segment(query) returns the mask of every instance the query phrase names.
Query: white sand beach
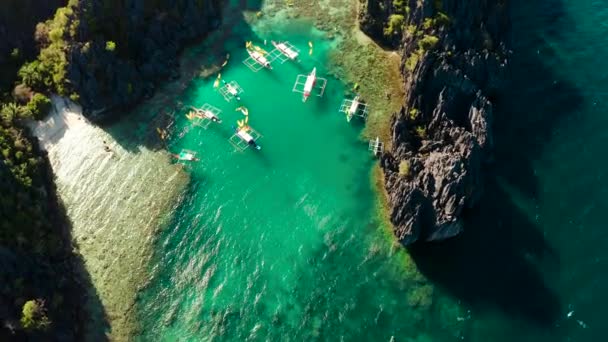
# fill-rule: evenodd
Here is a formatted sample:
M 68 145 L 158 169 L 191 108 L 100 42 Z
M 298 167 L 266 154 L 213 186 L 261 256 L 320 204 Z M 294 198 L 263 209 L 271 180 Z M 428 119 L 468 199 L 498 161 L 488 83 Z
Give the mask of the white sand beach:
M 127 149 L 108 132 L 88 121 L 82 114 L 80 106 L 64 98 L 52 96 L 53 110 L 47 118 L 40 122 L 32 123 L 31 128 L 48 154 L 55 176 L 58 191 L 73 224 L 72 233 L 111 325 L 111 339 L 116 340 L 126 340 L 135 326 L 132 313 L 137 291 L 145 284 L 148 273 L 146 268 L 151 254 L 154 237 L 159 228 L 168 217 L 188 179 L 183 171 L 170 163 L 168 154 L 164 151 L 153 151 L 143 146 Z

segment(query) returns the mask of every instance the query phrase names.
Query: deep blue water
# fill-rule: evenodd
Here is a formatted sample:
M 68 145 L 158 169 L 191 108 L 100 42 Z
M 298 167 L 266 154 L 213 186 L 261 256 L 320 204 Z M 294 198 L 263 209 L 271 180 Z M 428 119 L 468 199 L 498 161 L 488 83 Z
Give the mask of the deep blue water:
M 422 271 L 438 285 L 470 307 L 474 321 L 466 341 L 603 341 L 607 339 L 608 289 L 608 232 L 606 225 L 608 202 L 608 164 L 605 159 L 605 149 L 608 144 L 608 76 L 605 59 L 608 54 L 608 1 L 541 0 L 533 1 L 516 0 L 512 2 L 512 56 L 508 82 L 496 100 L 494 162 L 489 168 L 485 195 L 480 206 L 469 214 L 466 233 L 455 240 L 414 251 L 415 258 Z

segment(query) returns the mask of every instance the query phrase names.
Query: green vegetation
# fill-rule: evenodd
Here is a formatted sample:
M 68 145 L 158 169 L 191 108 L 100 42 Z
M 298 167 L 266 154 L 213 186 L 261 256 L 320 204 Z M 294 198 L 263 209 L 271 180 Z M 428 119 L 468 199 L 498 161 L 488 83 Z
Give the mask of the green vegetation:
M 416 126 L 415 131 L 419 138 L 420 137 L 422 139 L 426 138 L 426 128 L 422 126 Z
M 51 323 L 47 316 L 46 309 L 43 300 L 28 300 L 24 305 L 22 309 L 22 316 L 20 321 L 23 328 L 27 330 L 45 330 L 49 327 Z
M 115 51 L 116 47 L 116 43 L 112 41 L 107 41 L 106 44 L 105 50 L 106 48 L 106 50 L 111 52 Z
M 66 79 L 67 65 L 66 48 L 67 50 L 66 34 L 75 35 L 76 31 L 73 8 L 75 5 L 74 1 L 70 1 L 70 5 L 58 9 L 53 19 L 37 24 L 35 35 L 37 41 L 42 47 L 41 51 L 36 60 L 26 64 L 19 70 L 19 75 L 22 83 L 31 88 L 38 91 L 51 91 L 63 95 L 67 95 L 67 84 Z
M 446 26 L 450 24 L 450 19 L 446 14 L 442 12 L 438 12 L 436 16 L 432 18 L 425 18 L 422 26 L 425 31 L 427 31 L 438 28 L 442 26 Z
M 55 92 L 64 93 L 66 88 L 65 76 L 67 63 L 64 36 L 65 28 L 72 13 L 69 8 L 59 9 L 52 20 L 36 25 L 36 33 L 30 32 L 36 39 L 41 50 L 35 60 L 26 62 L 21 50 L 13 49 L 10 56 L 12 75 L 2 73 L 8 81 L 0 83 L 0 186 L 2 190 L 0 197 L 0 247 L 4 248 L 6 253 L 23 256 L 23 274 L 7 271 L 5 279 L 15 278 L 4 283 L 0 290 L 0 295 L 9 300 L 13 312 L 22 312 L 20 319 L 22 329 L 29 333 L 37 334 L 42 331 L 49 332 L 53 327 L 43 300 L 23 301 L 34 293 L 44 293 L 48 291 L 57 295 L 71 284 L 65 276 L 66 255 L 65 248 L 72 242 L 64 240 L 65 221 L 56 198 L 48 164 L 25 124 L 28 119 L 39 119 L 49 112 L 52 103 L 44 93 Z M 51 277 L 49 284 L 41 284 L 38 278 L 42 271 L 46 277 Z M 52 283 L 60 277 L 64 277 L 61 283 Z M 51 307 L 52 316 L 57 317 L 55 308 Z M 72 312 L 73 308 L 66 305 L 63 309 Z M 55 264 L 53 258 L 61 261 Z
M 408 72 L 413 72 L 415 69 L 418 63 L 421 56 L 422 55 L 418 52 L 420 51 L 415 51 L 410 54 L 410 56 L 406 59 L 405 66 L 406 70 L 410 71 Z
M 416 26 L 411 24 L 407 26 L 406 31 L 409 35 L 414 36 L 416 34 L 417 30 Z
M 393 9 L 394 7 L 396 13 L 402 14 L 406 16 L 407 17 L 409 17 L 410 12 L 410 8 L 407 4 L 407 0 L 393 0 Z
M 418 44 L 419 48 L 426 51 L 431 49 L 435 47 L 439 40 L 439 38 L 435 36 L 431 35 L 424 35 L 424 37 L 423 38 L 419 40 Z
M 420 112 L 417 108 L 411 108 L 409 112 L 409 116 L 410 120 L 415 120 L 418 116 Z
M 389 20 L 388 25 L 384 30 L 384 35 L 387 36 L 391 36 L 395 35 L 400 34 L 402 33 L 404 24 L 405 22 L 405 18 L 403 15 L 399 14 L 394 14 L 389 17 Z
M 40 93 L 36 93 L 28 103 L 27 105 L 27 109 L 35 119 L 39 120 L 44 118 L 50 110 L 52 105 L 50 99 L 46 96 Z
M 403 177 L 405 177 L 409 176 L 410 172 L 410 164 L 408 160 L 401 160 L 399 166 L 399 175 Z

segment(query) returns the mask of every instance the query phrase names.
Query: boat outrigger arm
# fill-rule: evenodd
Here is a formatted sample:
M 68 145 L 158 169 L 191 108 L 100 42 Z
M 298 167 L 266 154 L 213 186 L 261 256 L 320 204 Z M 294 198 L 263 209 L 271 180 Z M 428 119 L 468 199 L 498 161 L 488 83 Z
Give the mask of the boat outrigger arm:
M 369 147 L 368 149 L 376 156 L 378 156 L 382 154 L 384 146 L 383 142 L 380 141 L 379 137 L 375 137 L 377 138 L 374 140 L 370 140 L 369 143 Z
M 247 143 L 249 145 L 254 147 L 259 150 L 262 148 L 258 145 L 252 135 L 248 133 L 249 132 L 245 129 L 241 129 L 236 132 L 237 136 Z
M 179 162 L 193 161 L 197 161 L 199 160 L 196 156 L 196 152 L 188 150 L 182 150 L 179 154 L 175 155 L 171 155 L 178 160 L 177 161 Z
M 356 95 L 354 99 L 350 100 L 351 99 L 345 99 L 342 103 L 339 111 L 345 113 L 348 122 L 350 122 L 353 117 L 357 116 L 361 117 L 365 119 L 368 114 L 368 106 L 360 100 L 360 96 Z
M 262 136 L 256 131 L 248 126 L 244 126 L 236 129 L 234 134 L 230 137 L 229 142 L 234 146 L 236 150 L 241 152 L 248 148 L 249 146 L 253 147 L 257 150 L 261 150 L 261 146 L 256 141 Z
M 313 68 L 312 72 L 307 75 L 298 75 L 295 83 L 293 89 L 294 92 L 299 92 L 303 94 L 302 101 L 306 102 L 309 97 L 313 94 L 318 96 L 322 96 L 324 92 L 327 83 L 327 79 L 316 77 L 316 68 Z
M 223 122 L 219 117 L 221 110 L 209 104 L 205 104 L 200 108 L 191 107 L 191 111 L 186 115 L 188 119 L 192 121 L 194 125 L 200 126 L 204 128 L 207 128 L 211 122 L 219 123 Z
M 249 68 L 253 71 L 256 72 L 263 68 L 272 69 L 271 64 L 276 58 L 276 56 L 268 54 L 265 50 L 256 46 L 251 44 L 248 42 L 246 47 L 249 57 L 242 62 Z
M 275 49 L 270 52 L 269 56 L 274 59 L 274 58 L 278 59 L 282 63 L 288 60 L 296 60 L 299 55 L 300 50 L 287 41 L 278 42 L 274 41 L 270 41 L 275 48 Z
M 233 99 L 240 101 L 240 96 L 244 91 L 236 81 L 232 81 L 227 83 L 226 81 L 222 80 L 223 85 L 219 90 L 220 94 L 224 97 L 226 101 L 230 102 Z

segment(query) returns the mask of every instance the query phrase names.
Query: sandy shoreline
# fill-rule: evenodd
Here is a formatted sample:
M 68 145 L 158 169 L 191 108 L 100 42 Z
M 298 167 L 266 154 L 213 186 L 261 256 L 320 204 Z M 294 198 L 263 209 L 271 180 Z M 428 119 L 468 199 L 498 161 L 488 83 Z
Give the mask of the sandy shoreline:
M 76 129 L 90 124 L 86 118 L 82 114 L 82 110 L 80 106 L 72 102 L 68 99 L 54 95 L 51 96 L 52 106 L 52 110 L 45 120 L 35 123 L 30 126 L 33 130 L 33 134 L 38 138 L 41 147 L 48 151 L 56 143 L 70 130 Z
M 65 205 L 72 224 L 72 235 L 89 273 L 96 291 L 103 305 L 103 311 L 88 326 L 89 336 L 97 336 L 104 314 L 111 327 L 110 336 L 112 340 L 127 341 L 136 327 L 134 308 L 138 290 L 148 279 L 148 262 L 153 250 L 154 237 L 159 228 L 168 217 L 188 179 L 183 171 L 170 163 L 167 153 L 163 151 L 152 151 L 142 145 L 135 149 L 126 149 L 124 139 L 130 138 L 137 142 L 137 137 L 116 137 L 89 122 L 83 115 L 79 106 L 64 98 L 52 96 L 53 110 L 45 120 L 31 124 L 32 131 L 39 139 L 41 147 L 46 150 L 54 173 L 59 195 Z M 124 120 L 138 120 L 135 116 Z M 90 308 L 94 311 L 100 308 Z

